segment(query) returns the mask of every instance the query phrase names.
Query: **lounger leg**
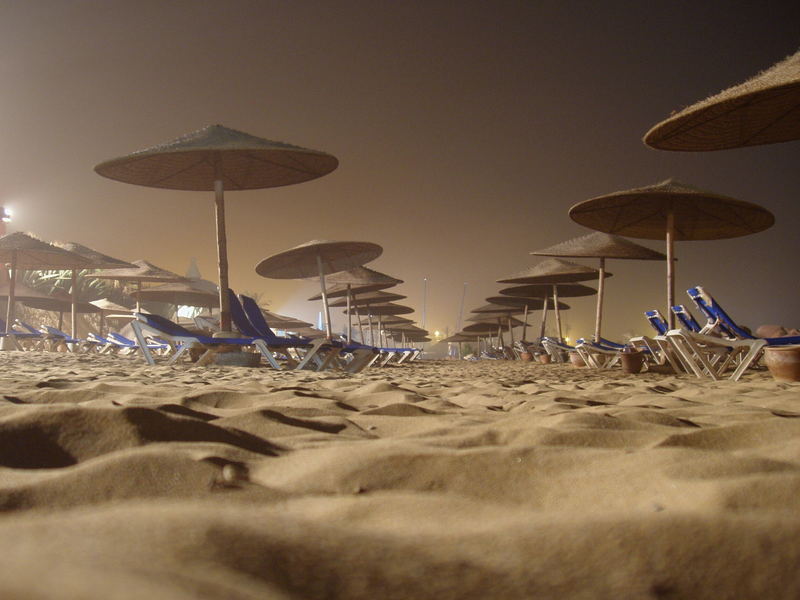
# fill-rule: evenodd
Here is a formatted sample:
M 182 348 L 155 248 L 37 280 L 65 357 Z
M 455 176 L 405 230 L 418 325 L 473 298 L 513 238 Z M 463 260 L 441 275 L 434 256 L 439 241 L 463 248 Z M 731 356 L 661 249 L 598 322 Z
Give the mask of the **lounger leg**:
M 766 340 L 755 340 L 752 346 L 742 360 L 738 367 L 734 371 L 730 379 L 737 382 L 746 369 L 749 368 L 761 352 L 766 344 Z
M 139 322 L 133 321 L 131 325 L 140 348 L 144 356 L 146 362 L 150 365 L 155 365 L 155 361 L 150 351 L 147 347 L 147 343 Z
M 256 347 L 266 359 L 269 364 L 273 368 L 277 370 L 281 370 L 281 367 L 271 351 L 268 348 L 264 340 L 254 339 L 254 344 Z

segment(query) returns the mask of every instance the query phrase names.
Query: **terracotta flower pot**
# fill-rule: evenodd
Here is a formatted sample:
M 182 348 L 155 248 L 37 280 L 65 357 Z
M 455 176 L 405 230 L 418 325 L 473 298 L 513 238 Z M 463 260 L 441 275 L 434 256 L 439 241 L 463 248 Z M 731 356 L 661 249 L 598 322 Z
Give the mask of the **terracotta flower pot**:
M 765 364 L 775 380 L 783 382 L 796 382 L 800 381 L 800 345 L 793 345 L 791 346 L 777 346 L 765 348 Z
M 585 362 L 578 352 L 570 351 L 569 356 L 570 363 L 575 367 L 584 367 L 586 366 Z
M 644 364 L 644 354 L 638 350 L 634 352 L 621 352 L 621 364 L 623 372 L 631 374 L 636 374 L 641 372 Z
M 551 357 L 550 355 L 545 353 L 546 354 L 542 354 L 538 355 L 539 362 L 542 364 L 550 364 L 551 362 Z
M 527 362 L 531 362 L 533 357 L 531 353 L 527 352 L 523 352 L 521 353 L 520 354 L 520 360 Z

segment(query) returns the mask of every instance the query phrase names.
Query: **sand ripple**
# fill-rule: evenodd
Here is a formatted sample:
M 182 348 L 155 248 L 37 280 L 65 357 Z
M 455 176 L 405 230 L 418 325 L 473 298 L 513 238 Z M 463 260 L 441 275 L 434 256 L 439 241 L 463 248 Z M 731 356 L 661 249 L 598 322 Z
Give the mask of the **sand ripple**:
M 650 374 L 629 376 L 523 363 L 417 363 L 354 374 L 276 372 L 266 369 L 149 367 L 127 358 L 2 352 L 0 425 L 0 598 L 643 598 L 800 598 L 800 385 L 775 383 L 764 373 L 750 373 L 738 384 Z

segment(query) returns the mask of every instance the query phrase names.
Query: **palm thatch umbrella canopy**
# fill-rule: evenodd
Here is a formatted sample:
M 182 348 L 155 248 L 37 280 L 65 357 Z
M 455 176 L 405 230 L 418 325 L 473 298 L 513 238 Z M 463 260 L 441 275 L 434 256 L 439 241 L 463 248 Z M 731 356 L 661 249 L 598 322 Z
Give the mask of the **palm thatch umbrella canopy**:
M 27 306 L 38 309 L 57 312 L 70 309 L 71 304 L 71 297 L 62 290 L 55 290 L 54 294 L 49 294 L 28 286 L 21 282 L 15 282 L 14 288 L 14 296 L 15 302 L 21 302 Z M 100 310 L 90 304 L 76 303 L 76 308 L 77 312 L 94 312 Z M 0 282 L 0 296 L 8 298 L 11 284 L 10 280 Z
M 6 314 L 6 332 L 10 331 L 14 321 L 14 310 L 16 279 L 16 273 L 18 269 L 27 270 L 59 270 L 63 269 L 72 270 L 86 268 L 89 261 L 84 257 L 37 239 L 29 235 L 20 232 L 16 232 L 0 237 L 0 262 L 10 265 L 10 276 L 8 290 L 8 304 Z M 77 304 L 77 299 L 73 293 L 73 304 Z M 3 348 L 9 347 L 3 344 Z
M 382 254 L 382 246 L 369 242 L 313 240 L 264 259 L 257 264 L 255 272 L 263 277 L 282 279 L 295 279 L 319 277 L 325 318 L 326 334 L 331 337 L 330 315 L 325 280 L 326 275 L 355 268 L 375 259 Z
M 75 242 L 61 242 L 55 241 L 54 245 L 66 250 L 77 254 L 87 259 L 89 263 L 84 269 L 103 270 L 123 268 L 132 268 L 136 266 L 126 261 L 109 256 L 96 250 Z M 71 284 L 73 292 L 76 293 L 78 273 L 74 268 L 71 272 Z M 72 336 L 77 338 L 77 324 L 75 311 L 71 318 Z
M 389 325 L 410 324 L 415 322 L 411 319 L 410 319 L 397 315 L 389 315 L 385 316 L 382 316 L 382 325 Z M 370 318 L 359 320 L 359 324 L 364 325 L 370 325 Z
M 283 315 L 261 308 L 261 311 L 270 326 L 277 329 L 294 331 L 311 327 L 312 324 L 301 319 L 289 316 Z
M 145 260 L 134 260 L 131 267 L 105 270 L 101 273 L 95 274 L 94 277 L 100 279 L 110 279 L 120 281 L 128 281 L 137 283 L 137 293 L 142 291 L 142 282 L 174 283 L 188 283 L 188 279 L 173 272 L 156 266 Z M 140 302 L 137 298 L 136 311 L 140 311 Z
M 134 268 L 135 264 L 119 259 L 115 258 L 81 244 L 73 242 L 59 242 L 57 241 L 52 243 L 58 247 L 85 257 L 89 262 L 90 265 L 85 268 L 101 270 L 105 269 L 128 268 Z
M 562 330 L 558 298 L 563 286 L 567 284 L 595 279 L 598 275 L 598 270 L 593 268 L 556 258 L 550 258 L 512 276 L 498 280 L 498 283 L 533 284 L 549 284 L 552 293 L 555 310 L 556 324 L 559 340 L 562 336 Z M 544 335 L 548 307 L 546 301 L 543 308 L 541 334 Z M 548 293 L 542 291 L 542 297 L 547 297 Z M 610 273 L 606 273 L 607 277 L 614 276 Z M 524 296 L 533 294 L 523 293 Z
M 366 267 L 362 266 L 332 274 L 326 282 L 334 284 L 327 292 L 328 297 L 346 297 L 352 302 L 354 296 L 369 292 L 387 289 L 402 283 L 404 281 Z M 347 341 L 351 343 L 352 316 L 348 311 Z M 309 299 L 313 301 L 321 299 L 321 295 L 319 294 Z M 364 338 L 362 329 L 361 334 L 362 342 Z
M 616 192 L 587 200 L 574 205 L 569 212 L 571 218 L 582 225 L 604 232 L 645 239 L 666 239 L 667 273 L 667 311 L 670 327 L 674 327 L 674 316 L 670 308 L 674 303 L 674 241 L 727 239 L 753 234 L 769 228 L 774 224 L 774 217 L 770 211 L 757 205 L 699 189 L 671 179 L 653 185 Z
M 196 279 L 183 282 L 168 283 L 137 291 L 130 294 L 138 301 L 146 301 L 161 302 L 176 305 L 181 305 L 210 308 L 219 306 L 219 297 L 216 284 L 202 279 Z
M 249 190 L 285 186 L 312 180 L 332 172 L 338 165 L 338 160 L 330 154 L 284 143 L 264 139 L 219 125 L 211 125 L 168 142 L 99 164 L 94 169 L 100 175 L 127 183 L 159 188 L 194 191 L 215 191 L 221 328 L 226 331 L 230 329 L 230 314 L 228 302 L 228 271 L 224 200 L 224 190 Z
M 353 306 L 361 306 L 376 305 L 399 300 L 406 299 L 405 295 L 380 291 L 357 294 L 351 299 L 346 298 L 337 300 L 330 303 L 330 307 L 339 308 Z
M 502 330 L 509 330 L 509 324 L 511 321 L 510 319 L 508 323 L 499 325 L 495 322 L 484 321 L 474 322 L 473 324 L 465 326 L 462 330 L 463 333 L 474 334 L 493 334 L 497 332 L 498 328 Z M 514 321 L 518 321 L 515 318 Z
M 377 304 L 370 307 L 370 313 L 374 316 L 382 316 L 389 315 L 394 316 L 413 313 L 414 309 L 411 307 L 394 303 L 387 303 L 383 304 Z
M 600 232 L 595 232 L 568 240 L 541 250 L 531 252 L 532 255 L 577 258 L 599 258 L 595 336 L 595 340 L 599 341 L 601 337 L 602 314 L 605 284 L 605 278 L 610 275 L 605 272 L 605 262 L 607 258 L 619 259 L 652 260 L 666 260 L 666 255 L 618 236 Z
M 514 314 L 524 313 L 524 307 L 528 307 L 529 310 L 537 310 L 543 308 L 545 302 L 543 296 L 523 295 L 517 296 L 495 296 L 487 297 L 486 301 L 492 304 L 510 307 L 515 307 L 519 310 Z M 559 310 L 567 310 L 571 308 L 568 304 L 559 301 Z M 534 286 L 520 286 L 520 289 L 527 289 Z M 507 290 L 514 290 L 519 288 L 506 288 L 506 290 L 501 290 L 502 293 Z M 593 289 L 587 287 L 586 289 Z
M 327 283 L 332 285 L 328 292 L 328 297 L 345 297 L 349 288 L 354 295 L 372 291 L 384 290 L 403 283 L 402 280 L 363 266 L 335 273 L 326 278 Z M 319 300 L 321 296 L 317 295 L 309 300 Z
M 101 335 L 104 334 L 106 321 L 110 319 L 122 319 L 129 320 L 133 318 L 132 309 L 123 306 L 112 301 L 107 298 L 97 300 L 89 302 L 100 310 L 100 318 L 101 322 L 100 331 Z
M 800 50 L 775 65 L 741 84 L 736 85 L 680 111 L 654 126 L 644 135 L 644 142 L 651 147 L 664 150 L 691 151 L 707 151 L 800 140 Z

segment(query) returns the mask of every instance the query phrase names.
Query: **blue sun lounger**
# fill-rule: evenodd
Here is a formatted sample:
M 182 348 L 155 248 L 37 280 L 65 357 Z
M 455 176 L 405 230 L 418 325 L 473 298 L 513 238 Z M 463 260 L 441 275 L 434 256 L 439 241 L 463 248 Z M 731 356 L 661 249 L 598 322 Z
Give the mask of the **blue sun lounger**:
M 733 320 L 721 306 L 702 287 L 698 286 L 687 290 L 690 296 L 709 316 L 715 325 L 717 331 L 727 331 L 737 337 L 720 337 L 716 335 L 678 330 L 671 331 L 667 334 L 674 347 L 692 366 L 693 372 L 699 377 L 707 376 L 717 380 L 724 377 L 729 366 L 735 366 L 729 379 L 736 381 L 741 377 L 745 370 L 754 365 L 766 346 L 783 346 L 800 344 L 800 336 L 791 336 L 775 338 L 756 338 Z M 724 359 L 715 364 L 709 357 L 710 354 L 722 352 L 726 352 Z
M 348 372 L 358 372 L 369 366 L 379 355 L 378 350 L 372 347 L 359 344 L 346 345 L 340 342 L 323 338 L 313 340 L 306 338 L 281 338 L 273 332 L 260 309 L 254 299 L 243 295 L 238 298 L 231 292 L 231 311 L 232 317 L 241 321 L 242 315 L 249 324 L 248 335 L 255 333 L 270 347 L 289 349 L 303 349 L 305 354 L 296 368 L 304 368 L 312 359 L 317 361 L 317 370 L 335 367 L 339 367 Z M 244 314 L 234 317 L 234 306 L 240 307 Z M 344 358 L 345 362 L 340 362 L 340 358 Z M 348 355 L 349 360 L 341 355 Z M 247 327 L 243 321 L 242 326 Z
M 620 361 L 620 353 L 626 346 L 600 338 L 599 342 L 583 338 L 579 338 L 576 343 L 575 349 L 581 357 L 586 365 L 598 369 L 607 369 L 613 367 Z
M 134 312 L 135 320 L 131 322 L 138 345 L 147 363 L 151 365 L 156 363 L 148 344 L 147 339 L 148 335 L 156 336 L 165 340 L 175 347 L 175 353 L 169 357 L 167 364 L 173 364 L 192 347 L 199 347 L 205 351 L 195 364 L 202 365 L 208 364 L 213 359 L 213 348 L 220 345 L 255 346 L 269 360 L 270 353 L 262 340 L 250 338 L 223 337 L 217 338 L 193 333 L 179 325 L 161 316 L 146 313 Z
M 6 323 L 4 319 L 0 319 L 0 337 L 6 337 L 12 340 L 14 346 L 18 349 L 22 349 L 19 343 L 20 340 L 29 341 L 33 341 L 37 347 L 41 346 L 45 341 L 45 337 L 42 332 L 33 328 L 24 327 L 25 331 L 21 331 L 14 327 L 8 329 L 10 330 L 6 332 Z
M 276 369 L 281 369 L 285 366 L 296 369 L 313 368 L 317 370 L 327 369 L 335 359 L 336 350 L 323 338 L 316 340 L 312 340 L 304 338 L 289 338 L 277 336 L 269 327 L 255 301 L 247 296 L 242 296 L 240 300 L 233 291 L 228 290 L 232 323 L 242 334 L 252 338 L 261 340 L 267 350 L 265 356 L 272 367 Z M 283 366 L 279 361 L 276 352 L 283 355 L 287 358 Z M 255 316 L 256 311 L 261 317 L 264 323 L 257 320 Z M 254 312 L 251 319 L 249 312 Z M 257 325 L 253 323 L 253 319 L 257 321 Z M 291 356 L 293 350 L 296 356 Z
M 660 366 L 668 364 L 675 373 L 691 372 L 691 368 L 682 361 L 680 354 L 675 352 L 666 335 L 669 329 L 667 322 L 659 310 L 655 309 L 644 312 L 648 321 L 656 332 L 655 337 L 643 336 L 633 337 L 628 344 L 636 349 L 645 352 L 646 359 L 649 363 Z

